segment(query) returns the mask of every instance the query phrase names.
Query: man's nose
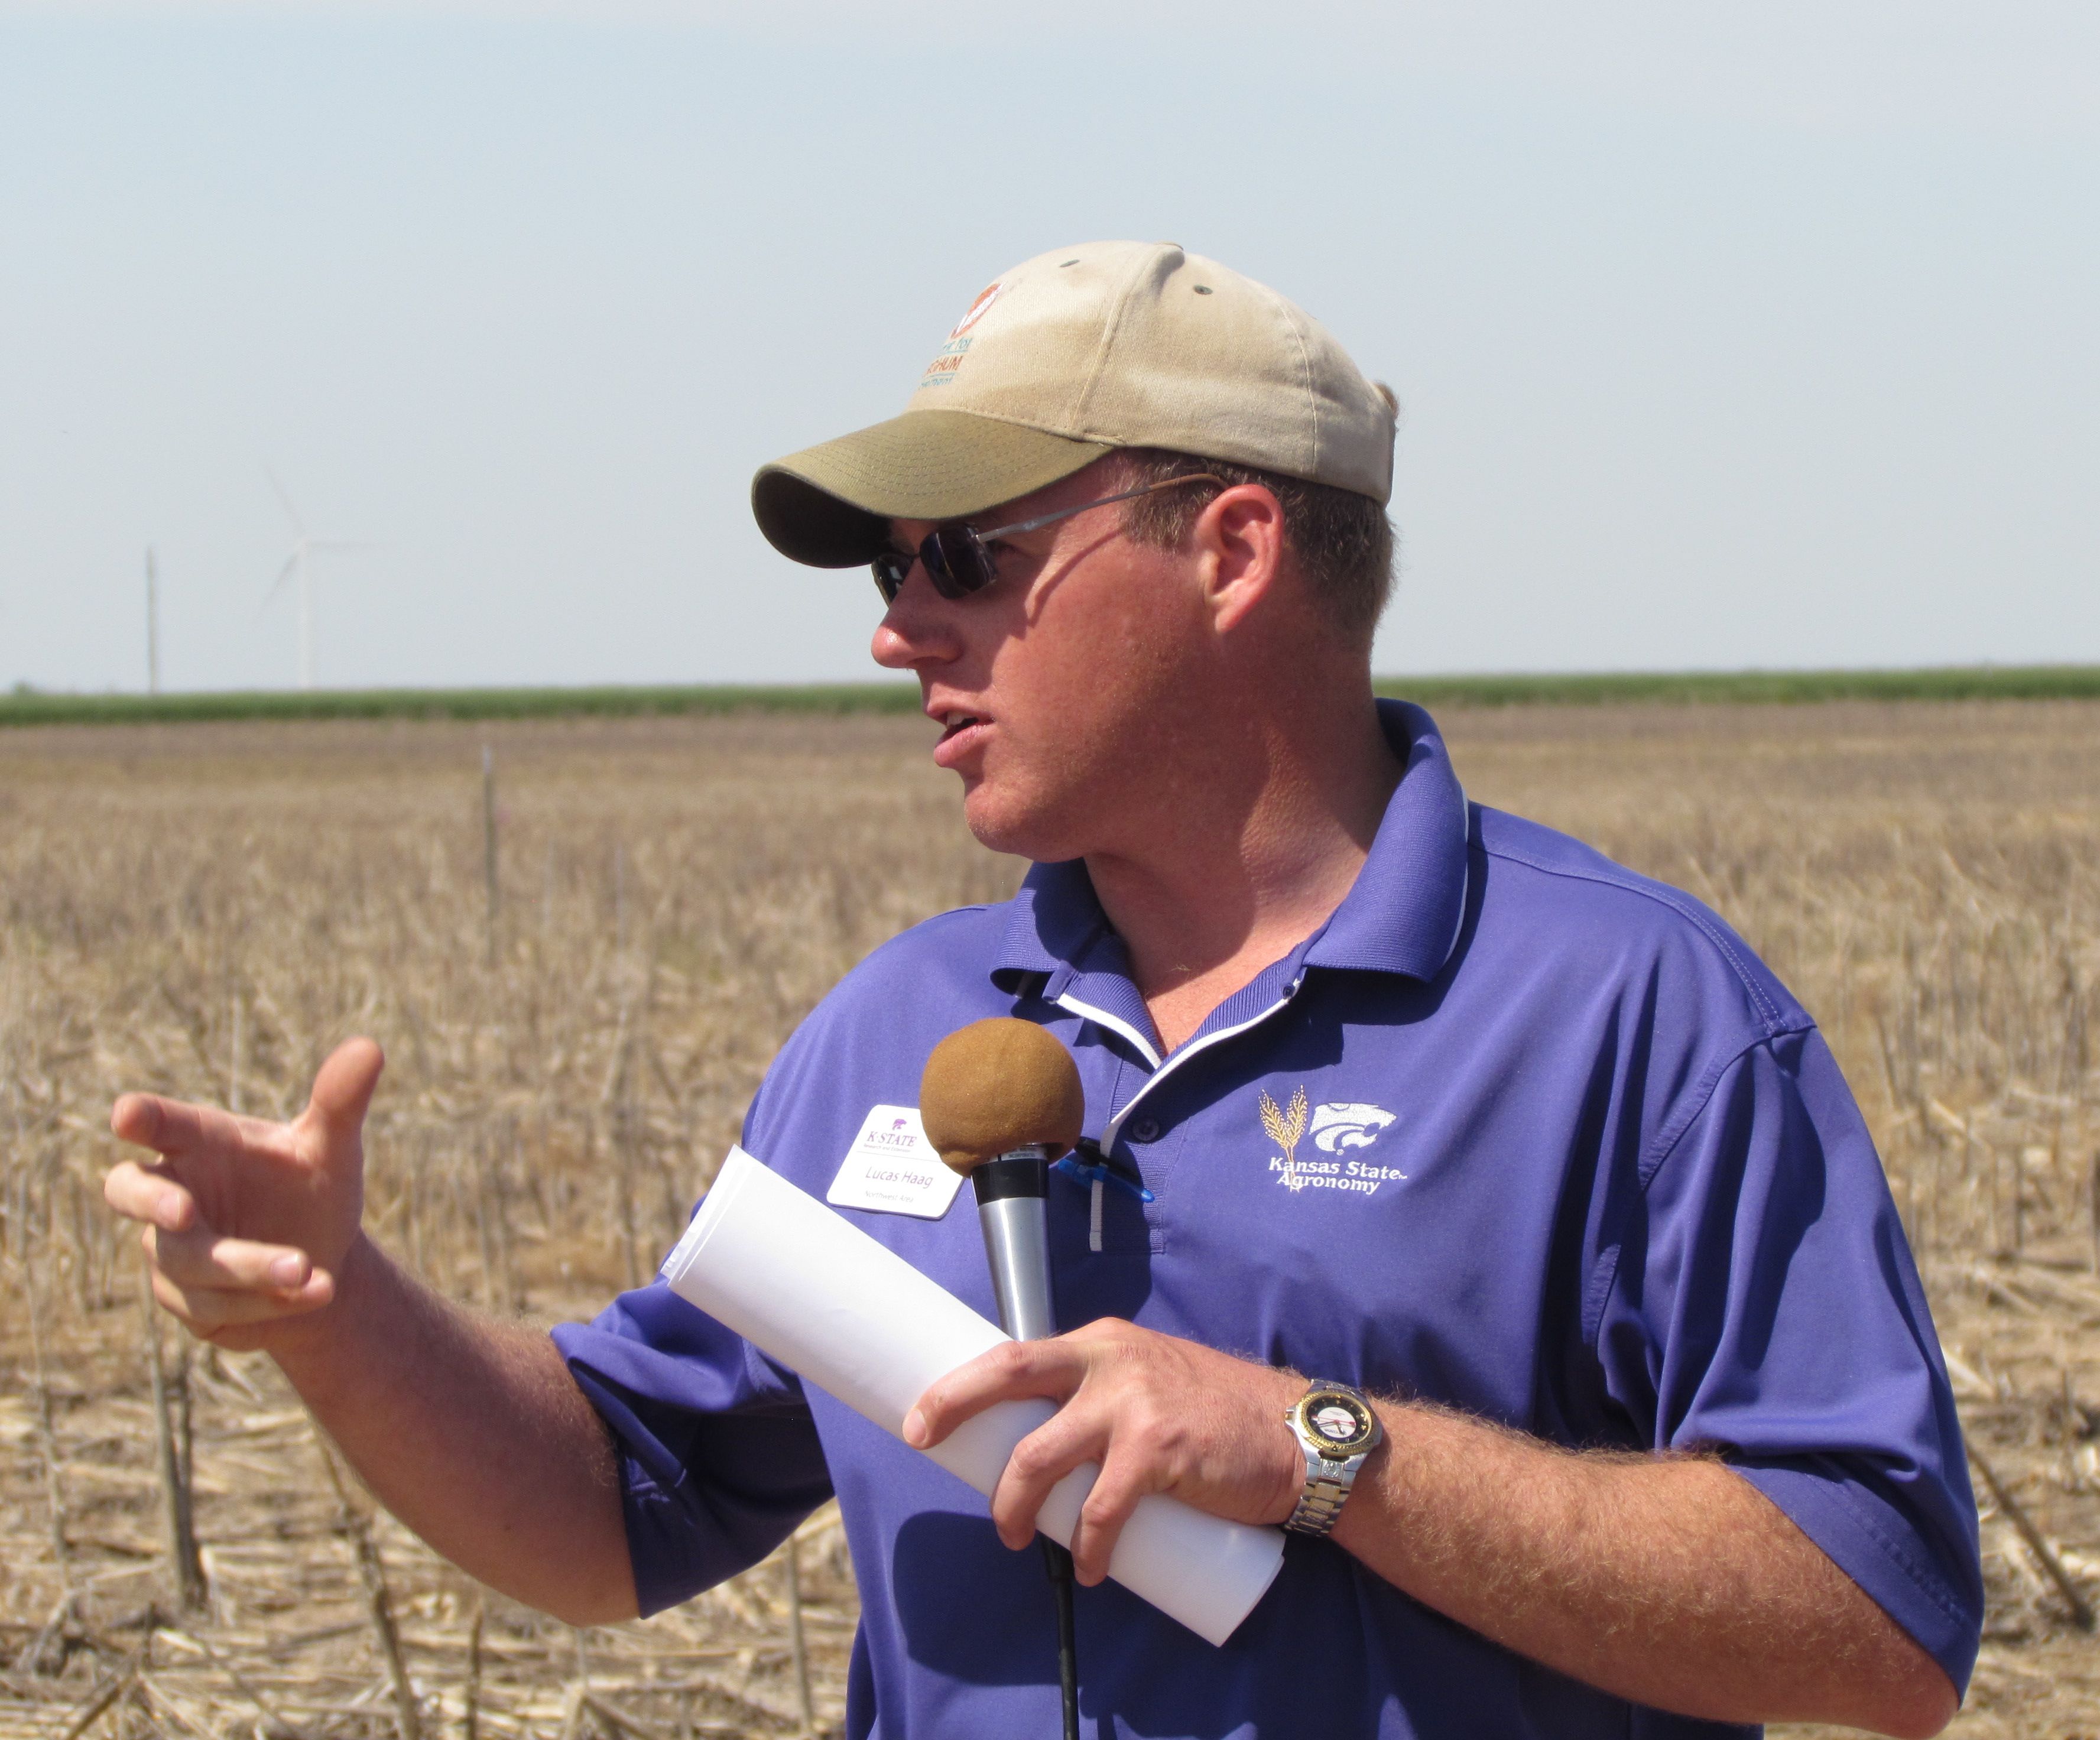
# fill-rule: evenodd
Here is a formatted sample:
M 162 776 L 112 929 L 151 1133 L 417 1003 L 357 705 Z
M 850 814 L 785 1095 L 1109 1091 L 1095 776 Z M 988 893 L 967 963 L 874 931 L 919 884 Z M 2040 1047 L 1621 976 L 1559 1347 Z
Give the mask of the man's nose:
M 876 663 L 885 669 L 902 670 L 952 659 L 960 651 L 960 637 L 954 628 L 952 602 L 941 598 L 920 563 L 915 562 L 874 633 L 870 650 Z

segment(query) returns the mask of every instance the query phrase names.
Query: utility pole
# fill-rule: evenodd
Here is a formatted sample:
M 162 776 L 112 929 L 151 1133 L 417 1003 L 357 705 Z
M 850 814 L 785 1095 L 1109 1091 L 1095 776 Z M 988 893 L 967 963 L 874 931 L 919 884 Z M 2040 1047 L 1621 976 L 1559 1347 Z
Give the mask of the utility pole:
M 314 687 L 315 667 L 314 638 L 315 634 L 314 603 L 307 540 L 302 538 L 298 549 L 300 652 L 300 686 L 302 691 L 311 691 Z
M 483 853 L 487 918 L 487 960 L 492 968 L 496 964 L 498 954 L 497 929 L 499 900 L 496 798 L 492 746 L 485 744 L 482 749 Z
M 160 671 L 158 644 L 157 568 L 154 547 L 149 545 L 146 552 L 145 566 L 147 628 L 147 656 L 149 694 L 157 695 L 160 692 Z

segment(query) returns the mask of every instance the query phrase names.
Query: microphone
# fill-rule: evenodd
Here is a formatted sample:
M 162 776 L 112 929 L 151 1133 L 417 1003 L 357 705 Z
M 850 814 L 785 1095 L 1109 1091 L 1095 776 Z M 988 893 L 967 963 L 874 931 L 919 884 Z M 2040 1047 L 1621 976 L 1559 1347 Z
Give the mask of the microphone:
M 978 1022 L 949 1035 L 932 1051 L 922 1075 L 920 1111 L 926 1136 L 949 1167 L 973 1181 L 1002 1327 L 1017 1340 L 1055 1335 L 1047 1242 L 1047 1168 L 1078 1142 L 1083 1117 L 1083 1097 L 1077 1069 L 1064 1045 L 1045 1029 L 1016 1018 L 994 1018 Z
M 920 1110 L 924 1133 L 948 1166 L 973 1181 L 1001 1325 L 1017 1341 L 1056 1335 L 1048 1257 L 1046 1217 L 1048 1166 L 1077 1144 L 1084 1120 L 1083 1094 L 1076 1066 L 1063 1044 L 1043 1028 L 1016 1018 L 991 1018 L 959 1029 L 934 1047 L 922 1075 Z M 1057 1601 L 1060 1682 L 1065 1740 L 1079 1740 L 1072 1561 L 1069 1552 L 1043 1535 L 1040 1542 Z

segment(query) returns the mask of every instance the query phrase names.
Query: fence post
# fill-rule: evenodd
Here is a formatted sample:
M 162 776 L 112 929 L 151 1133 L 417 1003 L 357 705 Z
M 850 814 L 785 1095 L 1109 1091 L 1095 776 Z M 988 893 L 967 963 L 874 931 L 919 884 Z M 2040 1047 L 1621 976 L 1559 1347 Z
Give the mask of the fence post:
M 187 1361 L 177 1380 L 183 1393 L 179 1405 L 173 1395 L 164 1363 L 159 1321 L 148 1274 L 142 1268 L 140 1276 L 145 1350 L 151 1381 L 160 1478 L 165 1509 L 171 1567 L 178 1600 L 185 1610 L 201 1610 L 206 1604 L 205 1584 L 195 1535 L 192 1480 L 188 1450 L 188 1431 L 179 1430 L 178 1405 L 185 1426 L 188 1411 Z
M 788 1612 L 791 1652 L 802 1733 L 805 1736 L 814 1733 L 814 1708 L 804 1628 L 798 1557 L 798 1536 L 791 1531 L 783 1548 L 783 1562 Z

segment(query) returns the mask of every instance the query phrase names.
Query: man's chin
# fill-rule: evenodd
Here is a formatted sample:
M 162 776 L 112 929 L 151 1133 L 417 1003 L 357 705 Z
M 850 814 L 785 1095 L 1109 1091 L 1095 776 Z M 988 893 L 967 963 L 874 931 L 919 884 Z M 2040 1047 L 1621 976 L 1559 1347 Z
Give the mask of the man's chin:
M 965 787 L 964 824 L 978 843 L 992 852 L 1025 858 L 1037 862 L 1057 862 L 1081 854 L 1065 840 L 1064 831 L 1047 824 L 1046 819 L 1026 803 L 995 792 L 981 779 Z

